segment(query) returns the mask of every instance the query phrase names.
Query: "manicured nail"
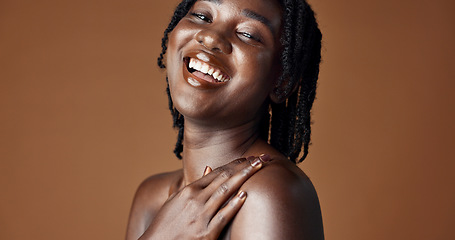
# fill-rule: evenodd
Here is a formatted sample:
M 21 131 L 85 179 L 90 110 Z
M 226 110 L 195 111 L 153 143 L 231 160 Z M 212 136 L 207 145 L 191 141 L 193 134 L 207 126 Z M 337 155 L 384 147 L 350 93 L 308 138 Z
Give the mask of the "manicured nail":
M 266 154 L 262 154 L 258 157 L 264 162 L 268 162 L 272 160 L 271 159 L 270 155 Z
M 260 159 L 258 158 L 255 160 L 254 161 L 251 165 L 253 168 L 260 166 L 262 163 Z
M 242 191 L 241 190 L 238 194 L 238 197 L 243 200 L 244 199 L 246 198 L 246 192 Z
M 204 176 L 210 173 L 212 170 L 209 166 L 206 166 L 204 171 L 203 176 Z

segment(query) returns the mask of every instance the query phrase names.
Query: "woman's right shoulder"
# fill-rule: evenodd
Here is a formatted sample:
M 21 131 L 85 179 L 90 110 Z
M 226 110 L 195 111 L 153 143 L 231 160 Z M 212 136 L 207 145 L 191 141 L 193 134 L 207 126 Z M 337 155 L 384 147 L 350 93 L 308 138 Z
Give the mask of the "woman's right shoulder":
M 168 198 L 169 194 L 169 190 L 175 185 L 179 184 L 182 178 L 182 169 L 180 169 L 175 171 L 156 174 L 149 177 L 142 181 L 138 188 L 136 192 L 135 199 L 140 198 L 137 200 L 141 200 L 144 198 L 149 202 L 152 200 L 158 200 L 164 198 L 164 202 Z
M 142 181 L 135 194 L 131 208 L 127 230 L 127 239 L 138 239 L 145 231 L 152 221 L 154 217 L 166 201 L 168 198 L 173 188 L 178 185 L 182 178 L 182 169 L 176 171 L 157 174 L 149 177 Z

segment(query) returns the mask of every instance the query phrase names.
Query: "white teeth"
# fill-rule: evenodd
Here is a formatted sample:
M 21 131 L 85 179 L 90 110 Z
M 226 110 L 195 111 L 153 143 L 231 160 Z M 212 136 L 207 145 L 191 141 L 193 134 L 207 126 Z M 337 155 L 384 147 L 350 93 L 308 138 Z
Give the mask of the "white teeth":
M 212 76 L 216 79 L 217 79 L 220 74 L 220 71 L 218 70 L 216 70 L 213 74 Z
M 194 69 L 198 70 L 199 72 L 202 66 L 202 63 L 198 61 L 196 61 L 196 63 L 194 67 Z
M 192 59 L 190 59 L 189 66 L 189 68 L 193 68 L 195 64 L 194 60 Z
M 200 71 L 206 74 L 208 73 L 209 67 L 207 64 L 202 64 L 202 67 Z
M 188 67 L 201 72 L 203 72 L 202 73 L 211 75 L 213 78 L 220 82 L 224 82 L 228 81 L 228 78 L 221 73 L 221 71 L 211 67 L 207 64 L 196 59 L 192 58 L 190 58 Z

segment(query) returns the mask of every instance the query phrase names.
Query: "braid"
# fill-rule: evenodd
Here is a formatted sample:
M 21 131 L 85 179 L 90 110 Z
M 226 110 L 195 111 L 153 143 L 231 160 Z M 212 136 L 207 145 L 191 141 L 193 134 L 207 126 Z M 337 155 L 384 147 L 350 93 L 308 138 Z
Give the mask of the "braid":
M 175 28 L 178 23 L 188 12 L 196 0 L 183 0 L 177 7 L 171 20 L 169 24 L 164 33 L 161 44 L 162 50 L 157 60 L 158 66 L 163 69 L 166 68 L 163 62 L 165 54 L 167 50 L 168 36 L 171 31 Z M 176 158 L 182 159 L 181 153 L 183 152 L 184 122 L 184 117 L 178 111 L 174 106 L 170 93 L 168 78 L 166 76 L 166 84 L 167 82 L 166 92 L 168 96 L 168 102 L 170 111 L 173 118 L 173 127 L 178 129 L 177 141 L 173 152 L 178 157 Z
M 319 30 L 311 7 L 304 0 L 282 0 L 283 12 L 283 31 L 281 41 L 283 48 L 281 59 L 282 65 L 282 73 L 277 83 L 276 95 L 281 96 L 289 96 L 285 103 L 272 104 L 272 126 L 270 144 L 286 156 L 293 162 L 301 162 L 306 158 L 310 142 L 311 128 L 311 110 L 315 96 L 316 85 L 319 72 L 321 41 L 322 36 Z M 300 159 L 299 156 L 303 147 L 303 153 Z M 292 93 L 294 88 L 297 89 Z
M 270 144 L 276 148 L 279 151 L 283 153 L 283 149 L 287 149 L 286 148 L 284 144 L 285 143 L 283 133 L 284 135 L 284 128 L 286 123 L 286 119 L 287 115 L 285 113 L 285 103 L 277 104 L 272 103 L 271 106 L 272 106 L 271 127 L 271 131 Z
M 182 145 L 183 139 L 184 121 L 184 117 L 177 110 L 173 105 L 173 102 L 170 93 L 169 85 L 168 81 L 168 77 L 166 77 L 167 86 L 166 88 L 166 92 L 168 96 L 168 106 L 171 112 L 171 114 L 173 118 L 173 126 L 174 128 L 178 128 L 178 133 L 177 142 L 174 149 L 174 154 L 180 159 L 182 159 L 181 153 L 183 150 L 183 143 Z
M 168 36 L 169 33 L 174 29 L 181 19 L 185 16 L 196 1 L 197 0 L 183 0 L 176 8 L 174 12 L 174 14 L 168 26 L 164 32 L 164 35 L 161 43 L 162 51 L 159 56 L 157 60 L 158 62 L 158 66 L 161 68 L 165 68 L 165 66 L 163 62 L 164 56 L 167 50 Z
M 266 140 L 275 148 L 295 163 L 303 161 L 308 154 L 311 132 L 311 109 L 314 101 L 321 57 L 321 40 L 322 36 L 317 24 L 313 10 L 305 0 L 280 0 L 283 11 L 283 32 L 280 40 L 283 50 L 281 56 L 282 73 L 278 79 L 275 90 L 275 95 L 288 99 L 280 103 L 270 103 L 269 112 L 265 114 L 260 124 L 260 137 Z M 159 68 L 165 68 L 163 61 L 167 50 L 168 36 L 197 0 L 183 0 L 177 7 L 171 20 L 164 33 L 161 44 L 162 50 L 158 58 L 158 64 Z M 168 81 L 166 77 L 169 106 L 173 119 L 173 127 L 178 129 L 177 142 L 174 151 L 175 155 L 180 159 L 182 158 L 183 144 L 184 117 L 174 107 L 170 93 Z

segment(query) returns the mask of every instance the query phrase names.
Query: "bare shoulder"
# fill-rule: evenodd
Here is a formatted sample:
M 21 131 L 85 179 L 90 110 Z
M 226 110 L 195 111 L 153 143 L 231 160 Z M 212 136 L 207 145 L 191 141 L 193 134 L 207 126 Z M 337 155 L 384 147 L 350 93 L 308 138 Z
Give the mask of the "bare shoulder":
M 139 186 L 134 197 L 131 209 L 128 223 L 126 239 L 138 239 L 145 231 L 150 224 L 156 214 L 168 198 L 169 194 L 173 187 L 177 186 L 182 178 L 182 170 L 177 170 L 177 171 L 158 174 L 149 177 L 142 182 Z
M 230 229 L 230 239 L 324 239 L 323 233 L 321 212 L 318 197 L 312 182 L 302 170 L 286 159 L 282 158 L 273 161 L 249 179 L 241 188 L 247 192 L 247 198 L 244 205 L 235 218 Z

